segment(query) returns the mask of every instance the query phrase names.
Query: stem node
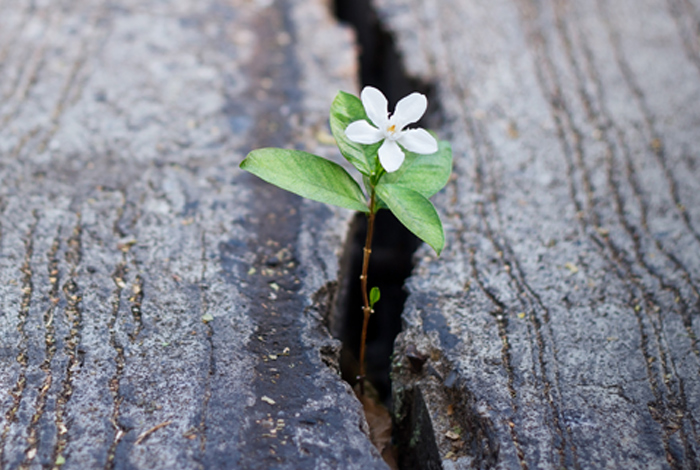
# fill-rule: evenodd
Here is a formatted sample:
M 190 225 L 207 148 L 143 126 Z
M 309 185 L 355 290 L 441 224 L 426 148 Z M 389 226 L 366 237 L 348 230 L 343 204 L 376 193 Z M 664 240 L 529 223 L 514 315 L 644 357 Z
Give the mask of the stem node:
M 365 358 L 367 329 L 370 316 L 372 312 L 370 305 L 367 286 L 367 276 L 373 236 L 375 216 L 375 191 L 372 185 L 369 205 L 370 211 L 368 215 L 368 222 L 366 239 L 364 251 L 361 279 L 361 286 L 364 304 L 363 311 L 364 316 L 360 348 L 360 374 L 359 378 L 360 392 L 364 396 L 365 362 Z

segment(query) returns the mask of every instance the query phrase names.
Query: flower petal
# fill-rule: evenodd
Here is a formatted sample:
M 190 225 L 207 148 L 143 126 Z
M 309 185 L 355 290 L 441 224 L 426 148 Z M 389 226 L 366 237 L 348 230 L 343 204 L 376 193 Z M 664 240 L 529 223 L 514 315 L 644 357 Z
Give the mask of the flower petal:
M 427 108 L 427 99 L 425 95 L 415 92 L 400 100 L 397 104 L 392 119 L 394 125 L 400 130 L 407 125 L 418 121 L 424 114 Z
M 402 164 L 405 158 L 405 154 L 404 153 L 395 141 L 386 139 L 379 149 L 378 154 L 379 160 L 383 168 L 389 173 L 396 171 Z
M 386 98 L 381 91 L 376 88 L 369 86 L 365 86 L 361 93 L 361 100 L 367 115 L 373 124 L 381 129 L 387 127 L 386 125 L 388 121 L 388 103 Z
M 409 151 L 420 154 L 432 154 L 438 151 L 438 144 L 435 138 L 430 133 L 423 129 L 408 129 L 410 130 L 403 131 L 401 137 L 397 140 L 401 145 Z
M 378 129 L 374 127 L 364 120 L 361 120 L 350 123 L 346 129 L 345 133 L 348 139 L 354 142 L 362 144 L 373 144 L 378 142 L 384 138 L 383 133 Z

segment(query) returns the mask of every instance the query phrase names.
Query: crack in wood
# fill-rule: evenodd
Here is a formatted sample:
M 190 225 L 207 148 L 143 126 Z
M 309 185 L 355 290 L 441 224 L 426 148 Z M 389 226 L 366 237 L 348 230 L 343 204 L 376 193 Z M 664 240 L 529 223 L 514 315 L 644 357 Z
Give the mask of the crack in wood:
M 123 346 L 118 342 L 116 327 L 122 301 L 121 299 L 123 290 L 126 286 L 125 278 L 127 274 L 127 252 L 122 250 L 122 259 L 116 266 L 114 271 L 111 276 L 115 286 L 112 296 L 111 304 L 112 306 L 111 315 L 107 324 L 107 328 L 109 332 L 109 341 L 110 345 L 115 352 L 115 371 L 108 383 L 108 387 L 112 395 L 113 404 L 110 421 L 114 429 L 114 436 L 107 452 L 107 456 L 104 468 L 110 470 L 114 468 L 116 451 L 118 444 L 129 429 L 120 424 L 120 410 L 123 398 L 120 392 L 120 384 L 126 364 L 126 359 Z
M 585 81 L 583 74 L 573 57 L 573 46 L 562 17 L 562 13 L 558 12 L 558 28 L 570 61 L 576 72 L 576 77 L 579 84 L 578 88 L 581 99 L 590 105 L 585 106 L 587 118 L 601 133 L 601 138 L 606 147 L 607 185 L 613 197 L 615 211 L 623 227 L 632 241 L 634 248 L 635 257 L 648 273 L 657 279 L 664 290 L 670 290 L 674 291 L 674 297 L 683 299 L 680 314 L 683 318 L 687 331 L 692 333 L 692 319 L 689 315 L 687 301 L 678 287 L 649 265 L 643 253 L 639 231 L 628 218 L 624 209 L 625 204 L 619 188 L 619 183 L 615 177 L 616 173 L 614 165 L 618 147 L 613 142 L 609 135 L 609 128 L 617 132 L 619 137 L 619 129 L 606 109 L 603 97 L 603 87 L 594 65 L 592 53 L 586 44 L 581 32 L 577 31 L 577 38 L 581 43 L 582 52 L 585 59 L 586 70 L 596 92 L 597 107 L 600 111 L 595 111 L 591 105 L 591 98 L 587 95 L 583 85 Z M 670 260 L 681 273 L 694 294 L 699 298 L 698 289 L 692 279 L 688 270 L 674 254 L 665 250 L 660 240 L 651 234 L 646 223 L 648 207 L 644 201 L 635 175 L 628 149 L 624 147 L 624 158 L 627 164 L 628 172 L 628 181 L 632 187 L 636 198 L 642 212 L 642 227 L 644 234 L 651 238 L 656 247 L 666 258 Z M 697 347 L 693 347 L 694 351 L 698 356 Z
M 625 215 L 621 195 L 613 177 L 612 165 L 608 164 L 608 186 L 613 194 L 616 207 L 616 213 L 627 233 L 633 241 L 634 251 L 637 261 L 651 276 L 657 280 L 663 290 L 671 290 L 676 300 L 675 304 L 680 304 L 679 314 L 683 319 L 684 326 L 689 334 L 692 333 L 692 318 L 688 313 L 688 307 L 679 288 L 650 266 L 643 255 L 637 230 L 631 227 L 631 223 Z M 673 370 L 673 377 L 679 377 L 674 365 L 673 359 L 666 356 L 671 354 L 671 349 L 666 346 L 666 351 L 660 346 L 663 341 L 663 320 L 659 314 L 659 309 L 655 303 L 659 301 L 653 294 L 654 301 L 647 301 L 648 307 L 647 311 L 657 313 L 657 319 L 652 322 L 659 347 L 659 352 L 664 369 L 663 376 L 672 402 L 678 401 L 674 396 L 679 396 L 682 408 L 687 408 L 686 401 L 681 390 L 674 391 L 669 388 L 669 368 Z M 572 44 L 564 24 L 561 11 L 557 11 L 558 17 L 558 30 L 563 40 L 570 61 L 576 70 L 576 75 L 579 82 L 579 91 L 582 97 L 584 95 L 582 74 L 573 57 Z M 601 119 L 589 105 L 585 108 L 587 112 L 587 118 L 600 128 L 603 133 L 603 140 L 607 146 L 606 158 L 608 162 L 612 159 L 615 149 L 607 135 L 607 127 L 600 124 Z M 685 430 L 681 429 L 681 435 L 687 454 L 694 459 L 694 451 L 684 435 Z M 590 51 L 583 56 L 587 59 L 589 73 L 595 70 L 591 61 Z M 679 262 L 675 267 L 686 274 L 686 280 L 690 278 L 689 274 Z M 657 248 L 669 258 L 671 258 L 663 249 L 659 241 L 655 239 Z M 694 427 L 694 420 L 691 415 L 689 422 L 697 440 Z M 625 260 L 627 273 L 631 273 L 632 265 Z M 616 257 L 622 259 L 621 250 L 617 248 L 612 248 L 619 253 Z M 594 84 L 601 90 L 599 80 L 593 79 Z M 602 111 L 603 106 L 602 99 L 598 106 Z M 697 356 L 697 346 L 691 348 Z M 649 294 L 645 292 L 645 299 L 649 299 Z M 671 415 L 670 419 L 675 422 L 675 417 Z M 606 238 L 612 247 L 612 240 Z M 649 234 L 648 228 L 645 227 L 645 233 Z M 639 283 L 640 290 L 645 288 Z M 675 432 L 676 426 L 671 426 Z M 636 278 L 632 274 L 629 278 Z M 695 288 L 691 281 L 691 288 Z
M 507 306 L 482 280 L 476 263 L 475 252 L 474 248 L 469 248 L 469 263 L 472 271 L 471 275 L 481 290 L 497 309 L 492 313 L 498 330 L 498 335 L 501 340 L 501 363 L 507 375 L 507 383 L 513 415 L 518 413 L 517 393 L 514 383 L 515 376 L 513 371 L 507 327 Z M 459 117 L 470 138 L 474 155 L 473 168 L 477 193 L 483 195 L 483 170 L 479 155 L 480 149 L 475 141 L 476 137 L 475 125 L 466 108 L 469 102 L 468 95 L 461 84 L 454 80 L 453 74 L 444 74 L 448 79 L 447 87 L 459 96 Z M 507 427 L 520 467 L 524 469 L 528 468 L 522 444 L 518 435 L 516 424 L 511 418 Z M 494 247 L 499 246 L 490 227 L 485 210 L 485 198 L 481 197 L 475 204 L 479 218 L 485 224 L 484 233 Z M 457 225 L 457 239 L 462 245 L 467 230 L 462 219 L 458 218 L 452 221 Z M 452 206 L 456 206 L 458 202 L 457 198 L 460 191 L 456 182 L 458 178 L 451 178 L 447 188 L 453 188 Z M 450 56 L 445 45 L 450 41 L 443 37 L 444 32 L 440 30 L 440 46 L 445 47 L 446 57 Z M 454 172 L 460 174 L 460 168 L 455 166 Z M 447 64 L 435 64 L 443 67 Z
M 40 367 L 45 375 L 34 404 L 34 413 L 30 421 L 27 433 L 27 446 L 24 459 L 20 466 L 21 469 L 29 469 L 38 451 L 39 441 L 37 436 L 39 421 L 44 414 L 48 395 L 53 381 L 51 367 L 56 351 L 56 330 L 53 322 L 57 306 L 60 300 L 59 289 L 60 284 L 58 254 L 60 246 L 60 236 L 61 228 L 60 225 L 47 255 L 47 267 L 49 283 L 49 306 L 45 311 L 43 317 L 45 352 L 45 357 Z
M 488 169 L 490 175 L 495 175 L 495 168 L 487 168 L 488 162 L 493 162 L 496 151 L 486 132 L 478 122 L 473 122 L 470 128 L 479 135 L 470 134 L 473 140 L 480 143 L 486 151 L 485 156 L 477 150 L 475 160 L 478 164 L 476 183 L 478 192 L 493 206 L 502 240 L 498 240 L 485 211 L 485 203 L 478 204 L 480 215 L 485 224 L 487 236 L 498 253 L 501 267 L 506 273 L 517 294 L 517 298 L 527 315 L 534 332 L 534 341 L 530 341 L 537 354 L 535 362 L 539 369 L 539 379 L 542 384 L 552 416 L 553 427 L 562 443 L 558 447 L 561 467 L 567 467 L 568 456 L 576 469 L 580 467 L 573 437 L 565 425 L 565 418 L 561 410 L 567 406 L 561 394 L 558 350 L 551 325 L 549 310 L 526 280 L 518 259 L 503 229 L 506 225 L 503 220 L 497 185 L 501 178 L 492 177 L 489 183 L 491 194 L 484 194 L 484 169 Z M 549 380 L 547 366 L 550 362 L 554 377 L 554 384 Z M 543 321 L 547 328 L 548 341 L 544 338 L 542 325 Z M 552 361 L 545 357 L 545 352 L 549 348 Z M 566 449 L 568 445 L 572 455 L 567 456 Z M 537 371 L 533 369 L 533 376 L 538 377 Z M 504 308 L 502 314 L 507 315 L 508 310 Z M 508 329 L 506 323 L 504 330 Z
M 12 30 L 7 30 L 9 38 L 2 49 L 0 49 L 0 73 L 2 73 L 9 62 L 7 58 L 11 51 L 15 51 L 19 48 L 16 45 L 17 41 L 20 37 L 22 31 L 24 31 L 31 18 L 33 17 L 32 14 L 36 7 L 34 4 L 28 3 L 24 3 L 20 6 L 24 9 L 20 14 L 22 15 L 18 25 Z M 3 95 L 2 102 L 5 103 L 11 92 L 8 92 Z M 16 8 L 16 5 L 12 4 L 12 8 Z
M 539 51 L 540 62 L 544 67 L 552 82 L 553 90 L 547 91 L 546 83 L 538 73 L 544 90 L 549 96 L 549 100 L 565 155 L 570 158 L 571 153 L 575 157 L 569 166 L 576 170 L 568 172 L 573 179 L 577 173 L 581 176 L 586 193 L 587 207 L 586 214 L 591 218 L 583 217 L 578 218 L 582 233 L 600 246 L 600 241 L 593 235 L 595 227 L 601 227 L 600 217 L 592 193 L 589 172 L 585 163 L 581 132 L 574 123 L 574 118 L 564 98 L 559 78 L 549 54 L 541 51 L 547 51 L 547 41 L 542 31 L 533 34 L 535 48 Z M 632 298 L 642 298 L 646 301 L 644 310 L 653 331 L 658 354 L 661 371 L 654 372 L 649 348 L 648 336 L 644 331 L 644 320 L 640 313 L 640 304 L 634 301 L 630 302 L 630 308 L 635 312 L 642 340 L 642 349 L 652 390 L 657 398 L 657 402 L 664 402 L 656 376 L 669 377 L 669 356 L 663 345 L 662 326 L 660 316 L 655 323 L 652 317 L 657 311 L 654 305 L 660 302 L 650 300 L 650 296 L 655 299 L 655 294 L 647 290 L 633 271 L 633 266 L 625 257 L 620 248 L 615 245 L 611 237 L 603 237 L 602 246 L 610 252 L 609 261 L 617 267 L 620 279 L 627 287 Z M 571 43 L 564 29 L 560 6 L 555 12 L 558 32 L 567 51 L 568 59 L 579 81 L 578 91 L 589 119 L 594 119 L 590 99 L 584 89 L 580 69 L 571 50 Z M 674 465 L 679 464 L 671 451 L 670 433 L 666 432 L 662 436 L 667 455 L 671 456 Z M 681 428 L 681 439 L 688 455 L 692 455 L 693 451 Z M 667 380 L 663 380 L 671 401 L 675 401 L 677 393 L 670 388 Z M 530 10 L 525 14 L 528 21 L 535 25 L 535 13 Z M 663 420 L 668 415 L 657 413 L 652 417 Z M 640 264 L 646 268 L 644 261 L 639 257 Z M 648 269 L 649 274 L 658 277 L 652 270 Z M 662 287 L 670 287 L 662 282 Z M 531 8 L 537 8 L 532 3 Z M 570 186 L 575 189 L 575 183 Z M 635 295 L 634 290 L 640 293 Z
M 85 79 L 77 88 L 71 100 L 70 94 L 76 86 L 78 76 L 83 69 L 88 59 L 88 47 L 100 42 L 95 37 L 88 36 L 80 45 L 77 56 L 64 83 L 50 117 L 50 126 L 43 139 L 39 142 L 36 152 L 39 154 L 43 153 L 60 127 L 60 121 L 62 116 L 70 104 L 74 104 L 80 97 L 84 89 Z M 88 26 L 95 30 L 98 19 L 98 15 L 94 15 L 88 22 Z
M 519 408 L 517 400 L 517 390 L 514 384 L 515 378 L 510 351 L 511 347 L 509 342 L 508 333 L 507 307 L 484 283 L 480 276 L 475 257 L 475 251 L 471 248 L 469 257 L 472 270 L 472 277 L 476 282 L 480 289 L 496 306 L 496 310 L 490 313 L 493 317 L 497 327 L 498 335 L 501 340 L 501 361 L 506 372 L 507 376 L 507 383 L 511 404 L 513 411 L 513 416 L 517 415 Z M 516 452 L 520 466 L 524 470 L 528 470 L 528 465 L 525 459 L 523 448 L 515 426 L 515 422 L 512 417 L 508 422 L 513 424 L 508 430 Z
M 52 460 L 54 464 L 54 469 L 59 469 L 60 465 L 55 464 L 68 446 L 70 422 L 68 418 L 68 404 L 73 394 L 73 384 L 74 376 L 81 368 L 79 353 L 82 331 L 82 296 L 77 280 L 78 276 L 77 269 L 82 259 L 82 247 L 81 243 L 82 229 L 81 215 L 78 212 L 76 225 L 67 242 L 65 257 L 70 267 L 67 280 L 62 287 L 66 305 L 63 311 L 63 320 L 70 331 L 65 341 L 63 352 L 67 355 L 68 359 L 59 393 L 56 399 L 55 414 L 55 423 L 57 430 L 57 437 L 52 454 Z
M 657 280 L 663 290 L 671 290 L 675 299 L 681 299 L 679 313 L 683 320 L 684 326 L 688 334 L 692 333 L 692 319 L 688 313 L 688 306 L 679 288 L 668 281 L 665 277 L 650 266 L 643 255 L 638 230 L 632 226 L 623 209 L 624 205 L 618 185 L 614 178 L 613 163 L 616 149 L 608 135 L 608 126 L 602 122 L 613 123 L 609 116 L 602 117 L 590 106 L 591 101 L 584 88 L 583 74 L 574 57 L 573 45 L 563 18 L 562 1 L 557 1 L 555 7 L 557 22 L 557 29 L 564 45 L 569 60 L 576 73 L 580 98 L 590 105 L 584 106 L 587 119 L 602 132 L 602 139 L 606 146 L 607 180 L 608 188 L 612 192 L 616 215 L 633 243 L 635 258 L 648 274 Z M 603 113 L 605 108 L 601 95 L 602 87 L 592 62 L 592 54 L 586 46 L 580 31 L 577 37 L 583 44 L 582 48 L 588 72 L 596 89 L 597 108 Z M 692 289 L 696 291 L 688 272 L 674 257 L 663 249 L 659 240 L 654 238 L 655 245 L 660 252 L 673 261 L 677 268 L 685 274 L 685 279 L 689 281 Z M 663 382 L 668 385 L 670 375 L 666 369 L 667 360 L 665 350 L 659 346 L 659 353 L 663 357 L 661 363 L 664 364 Z M 661 340 L 663 320 L 659 315 L 653 328 L 660 344 Z M 623 259 L 622 251 L 613 244 L 612 239 L 606 236 L 605 239 L 613 251 L 618 253 L 615 258 Z M 626 270 L 630 278 L 635 278 L 631 275 L 632 264 L 625 260 Z M 659 309 L 652 301 L 649 305 L 648 311 L 658 313 Z M 694 452 L 686 441 L 685 447 L 688 454 L 692 456 Z M 698 357 L 697 342 L 693 341 L 694 345 L 691 349 Z M 674 369 L 673 377 L 679 377 L 671 360 L 670 368 Z M 651 236 L 647 227 L 643 227 L 645 235 Z M 694 421 L 691 417 L 690 422 L 694 431 Z M 681 402 L 686 403 L 685 398 L 681 397 Z M 626 161 L 630 161 L 629 154 Z M 645 298 L 650 297 L 647 292 Z M 645 289 L 640 285 L 640 289 Z
M 700 14 L 688 0 L 667 0 L 666 4 L 670 14 L 673 19 L 680 39 L 688 59 L 700 74 Z
M 496 236 L 486 213 L 486 203 L 491 203 L 494 207 L 499 224 L 503 225 L 500 215 L 497 193 L 495 189 L 495 179 L 490 179 L 491 193 L 485 195 L 484 160 L 490 160 L 482 156 L 481 143 L 489 152 L 494 153 L 494 147 L 489 143 L 485 132 L 470 118 L 465 110 L 462 116 L 467 132 L 473 144 L 474 168 L 476 192 L 483 197 L 476 202 L 477 212 L 484 225 L 483 232 L 500 256 L 500 264 L 516 287 L 516 291 L 520 294 L 528 292 L 531 294 L 535 291 L 527 285 L 523 276 L 517 277 L 510 266 L 518 267 L 518 262 L 506 240 L 499 241 Z M 559 405 L 550 393 L 555 389 L 561 401 L 561 395 L 556 384 L 554 388 L 547 377 L 544 353 L 546 346 L 541 330 L 541 323 L 537 316 L 534 308 L 528 309 L 530 321 L 535 330 L 535 341 L 530 343 L 537 352 L 537 362 L 541 371 L 539 375 L 547 392 L 547 402 L 552 412 L 552 427 L 559 436 L 561 443 L 559 449 L 561 462 L 564 466 L 567 441 L 565 435 L 568 431 L 563 424 L 564 420 Z M 516 389 L 514 383 L 515 376 L 511 363 L 507 324 L 508 307 L 484 283 L 478 273 L 480 272 L 476 265 L 474 249 L 470 249 L 470 262 L 472 266 L 472 275 L 481 289 L 498 308 L 493 314 L 502 343 L 502 357 L 504 366 L 508 374 L 508 381 L 514 413 L 518 413 Z M 527 466 L 522 448 L 513 425 L 508 427 L 522 466 Z M 569 434 L 568 444 L 571 450 L 574 466 L 578 465 L 575 446 Z M 550 325 L 550 334 L 551 350 L 554 357 L 555 369 L 557 364 L 556 350 Z M 540 300 L 540 306 L 543 310 L 545 323 L 549 324 L 549 313 Z M 460 93 L 463 98 L 462 103 L 468 103 L 464 90 Z M 454 91 L 463 89 L 459 84 L 453 83 Z M 555 370 L 555 377 L 558 383 L 559 371 Z M 507 253 L 507 260 L 502 256 Z M 518 296 L 521 302 L 523 297 Z
M 632 94 L 643 117 L 644 126 L 649 144 L 649 150 L 656 159 L 662 170 L 668 186 L 668 190 L 674 203 L 674 209 L 681 219 L 686 228 L 692 235 L 699 245 L 700 243 L 700 233 L 693 225 L 683 203 L 680 199 L 678 184 L 667 162 L 664 146 L 664 137 L 658 132 L 656 121 L 647 103 L 645 95 L 637 81 L 631 68 L 622 50 L 620 35 L 609 20 L 609 12 L 603 0 L 597 0 L 599 15 L 607 29 L 610 43 L 619 69 L 626 84 Z
M 17 316 L 18 320 L 17 329 L 20 335 L 16 360 L 20 367 L 19 375 L 10 393 L 11 405 L 5 415 L 5 421 L 0 438 L 0 466 L 3 466 L 6 443 L 11 426 L 15 421 L 27 382 L 27 361 L 28 337 L 25 329 L 33 294 L 33 274 L 31 264 L 34 247 L 34 237 L 38 222 L 38 214 L 32 211 L 33 220 L 25 237 L 25 255 L 20 271 L 23 275 L 21 279 L 21 290 L 22 294 L 20 306 Z
M 214 331 L 210 321 L 205 323 L 208 352 L 207 358 L 208 362 L 204 382 L 204 394 L 201 409 L 201 417 L 198 428 L 199 432 L 199 446 L 203 458 L 206 453 L 206 439 L 207 423 L 206 419 L 212 394 L 211 389 L 211 381 L 212 377 L 215 373 L 215 354 L 213 338 Z M 208 314 L 209 309 L 209 305 L 207 293 L 206 277 L 207 271 L 207 246 L 206 233 L 203 229 L 201 236 L 201 259 L 202 267 L 199 280 L 200 302 L 201 306 L 200 311 L 202 315 Z
M 4 107 L 8 104 L 14 104 L 14 106 L 0 118 L 0 131 L 4 130 L 10 122 L 16 119 L 22 107 L 24 101 L 37 83 L 40 72 L 46 62 L 46 57 L 48 42 L 43 42 L 34 50 L 29 59 L 22 61 L 15 81 L 3 96 L 2 101 Z M 49 20 L 49 24 L 44 32 L 51 28 L 51 20 Z M 23 81 L 25 73 L 27 68 L 26 77 Z
M 130 342 L 135 342 L 143 327 L 142 303 L 144 295 L 144 281 L 142 276 L 137 274 L 132 285 L 132 294 L 129 298 L 131 314 L 135 324 L 133 331 L 129 335 Z

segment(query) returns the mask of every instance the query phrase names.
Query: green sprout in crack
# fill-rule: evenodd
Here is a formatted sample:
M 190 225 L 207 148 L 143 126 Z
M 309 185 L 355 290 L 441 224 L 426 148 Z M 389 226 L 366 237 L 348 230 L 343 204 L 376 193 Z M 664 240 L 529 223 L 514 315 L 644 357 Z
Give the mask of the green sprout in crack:
M 365 361 L 365 350 L 368 321 L 375 303 L 380 299 L 379 289 L 375 287 L 368 293 L 368 271 L 376 213 L 383 209 L 389 209 L 404 226 L 440 254 L 445 244 L 444 232 L 438 213 L 429 199 L 446 185 L 452 170 L 452 152 L 449 142 L 436 140 L 435 135 L 423 129 L 405 129 L 420 120 L 427 108 L 427 98 L 421 93 L 413 93 L 398 101 L 394 114 L 389 114 L 387 98 L 377 89 L 369 86 L 362 89 L 361 98 L 340 91 L 331 106 L 329 125 L 342 156 L 360 172 L 364 188 L 341 166 L 322 157 L 301 151 L 276 148 L 265 148 L 252 151 L 240 164 L 241 168 L 276 186 L 310 199 L 365 213 L 368 219 L 366 242 L 364 247 L 361 280 L 364 318 L 360 346 L 360 391 L 364 395 Z

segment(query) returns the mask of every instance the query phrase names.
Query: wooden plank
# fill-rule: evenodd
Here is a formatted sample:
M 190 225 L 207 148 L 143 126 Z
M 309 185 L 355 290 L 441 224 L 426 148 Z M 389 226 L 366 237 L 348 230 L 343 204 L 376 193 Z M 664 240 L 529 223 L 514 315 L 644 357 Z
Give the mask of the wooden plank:
M 410 74 L 435 86 L 445 125 L 440 134 L 454 142 L 456 176 L 437 200 L 448 231 L 447 249 L 439 260 L 424 248 L 414 275 L 410 280 L 404 331 L 399 340 L 394 380 L 396 404 L 404 438 L 415 437 L 402 451 L 405 468 L 698 468 L 700 464 L 700 319 L 700 172 L 698 143 L 700 116 L 700 44 L 695 28 L 700 20 L 700 5 L 693 0 L 587 1 L 552 0 L 374 0 L 382 20 L 395 37 Z
M 289 146 L 330 155 L 334 149 L 315 137 L 326 128 L 328 107 L 337 89 L 355 89 L 355 56 L 352 36 L 334 22 L 324 2 L 218 1 L 184 2 L 82 0 L 67 2 L 0 2 L 0 409 L 0 468 L 384 468 L 368 438 L 360 404 L 332 366 L 339 347 L 322 325 L 334 291 L 338 254 L 350 214 L 296 198 L 237 170 L 237 165 L 250 149 L 261 146 Z

